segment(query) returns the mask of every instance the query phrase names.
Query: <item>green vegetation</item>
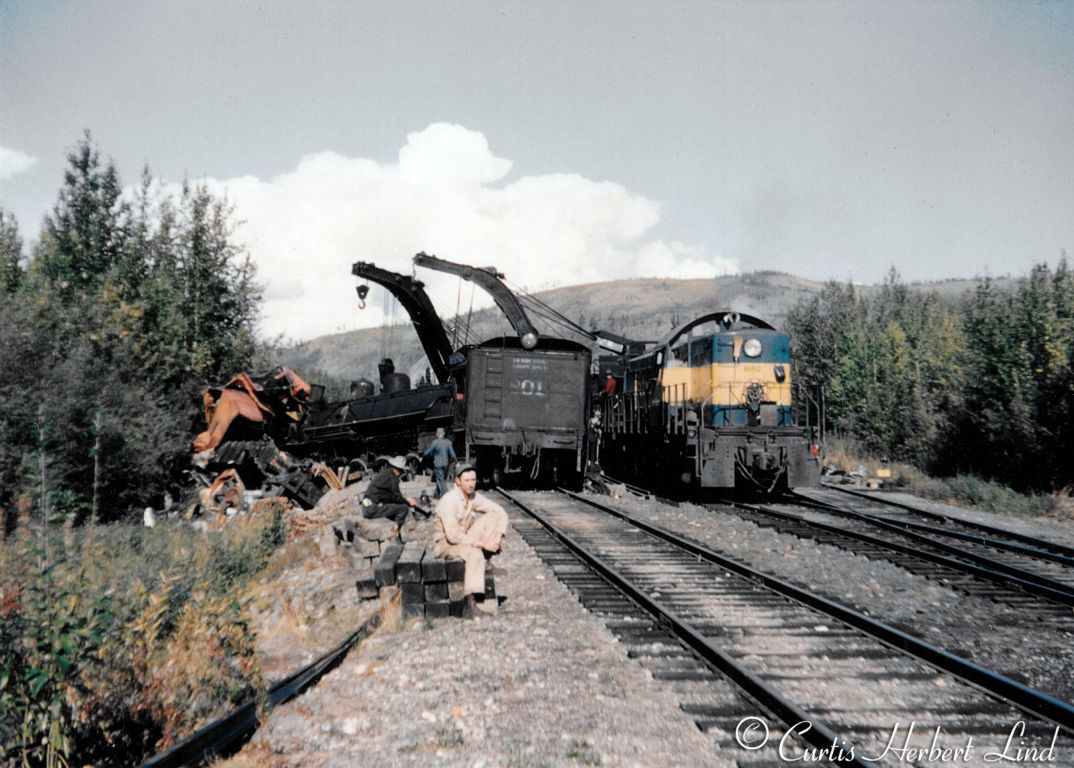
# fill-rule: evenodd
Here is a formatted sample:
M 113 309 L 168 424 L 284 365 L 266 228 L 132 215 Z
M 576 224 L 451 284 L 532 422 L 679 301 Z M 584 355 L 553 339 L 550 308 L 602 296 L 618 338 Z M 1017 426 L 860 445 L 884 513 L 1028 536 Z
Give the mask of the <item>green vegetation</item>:
M 848 473 L 864 469 L 869 476 L 876 476 L 878 469 L 885 468 L 892 472 L 891 486 L 908 491 L 924 498 L 950 504 L 1023 517 L 1048 517 L 1059 520 L 1074 520 L 1074 498 L 1064 488 L 1050 493 L 1028 491 L 1020 492 L 1007 485 L 975 476 L 962 474 L 942 478 L 932 476 L 920 468 L 909 464 L 882 460 L 869 453 L 859 444 L 847 438 L 834 437 L 829 439 L 825 452 L 825 461 Z
M 4 760 L 27 765 L 75 765 L 124 766 L 165 748 L 230 707 L 250 700 L 263 688 L 255 656 L 254 635 L 249 625 L 247 587 L 283 539 L 282 507 L 267 504 L 265 513 L 232 521 L 224 530 L 205 535 L 186 524 L 172 523 L 153 529 L 121 524 L 52 530 L 22 526 L 16 539 L 5 543 L 0 553 L 0 750 Z
M 147 504 L 160 508 L 165 492 L 188 485 L 183 478 L 203 386 L 247 367 L 254 352 L 253 328 L 259 297 L 250 260 L 231 243 L 231 211 L 204 187 L 187 185 L 171 195 L 145 171 L 139 189 L 126 196 L 114 166 L 101 160 L 88 135 L 69 154 L 62 187 L 26 264 L 15 220 L 0 209 L 0 326 L 6 330 L 1 348 L 0 481 L 0 754 L 5 765 L 127 765 L 169 744 L 227 706 L 249 699 L 261 686 L 243 591 L 283 536 L 283 521 L 275 511 L 207 535 L 179 523 L 148 530 L 122 523 Z
M 125 198 L 114 165 L 103 162 L 87 136 L 70 154 L 62 188 L 25 268 L 20 263 L 21 240 L 12 216 L 0 211 L 0 325 L 7 333 L 0 350 L 0 399 L 6 404 L 0 415 L 0 505 L 10 511 L 20 501 L 37 515 L 75 515 L 80 521 L 95 512 L 100 521 L 116 520 L 150 503 L 160 508 L 164 491 L 177 482 L 189 452 L 187 444 L 205 383 L 224 379 L 247 366 L 254 351 L 253 328 L 259 297 L 250 260 L 231 243 L 230 209 L 203 187 L 184 186 L 178 194 L 166 194 L 146 171 L 137 193 Z
M 974 293 L 953 307 L 943 303 L 935 293 L 924 295 L 909 291 L 893 270 L 877 295 L 863 299 L 853 286 L 828 283 L 818 295 L 802 302 L 789 313 L 787 325 L 794 338 L 801 381 L 826 388 L 828 428 L 858 444 L 865 453 L 904 462 L 945 478 L 948 488 L 961 487 L 972 498 L 967 475 L 1000 482 L 1024 492 L 1050 494 L 1074 488 L 1074 371 L 1074 277 L 1064 256 L 1056 270 L 1040 264 L 1011 291 L 1000 291 L 987 279 L 979 282 Z

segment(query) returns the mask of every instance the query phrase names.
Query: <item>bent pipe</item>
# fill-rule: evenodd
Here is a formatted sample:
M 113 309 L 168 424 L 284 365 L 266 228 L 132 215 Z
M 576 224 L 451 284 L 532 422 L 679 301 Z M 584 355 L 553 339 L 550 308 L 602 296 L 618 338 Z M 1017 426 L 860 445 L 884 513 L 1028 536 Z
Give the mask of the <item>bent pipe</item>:
M 258 703 L 256 699 L 242 705 L 228 714 L 205 726 L 169 750 L 154 756 L 142 764 L 140 768 L 173 768 L 201 766 L 213 759 L 234 754 L 256 730 L 260 722 L 257 711 Z M 353 646 L 366 637 L 379 626 L 382 617 L 378 612 L 335 648 L 308 665 L 272 686 L 267 693 L 264 714 L 301 693 L 338 665 Z

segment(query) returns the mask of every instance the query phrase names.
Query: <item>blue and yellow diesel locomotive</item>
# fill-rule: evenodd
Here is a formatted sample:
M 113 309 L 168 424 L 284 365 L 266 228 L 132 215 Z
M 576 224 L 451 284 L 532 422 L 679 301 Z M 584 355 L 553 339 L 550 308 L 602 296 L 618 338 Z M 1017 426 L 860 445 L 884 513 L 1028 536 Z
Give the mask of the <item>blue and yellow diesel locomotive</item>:
M 753 489 L 765 492 L 819 484 L 817 432 L 810 424 L 804 394 L 795 391 L 789 336 L 760 319 L 724 310 L 701 317 L 682 325 L 640 354 L 623 359 L 620 366 L 621 384 L 614 395 L 604 395 L 601 401 L 599 461 L 609 475 L 650 487 L 654 485 L 720 489 Z

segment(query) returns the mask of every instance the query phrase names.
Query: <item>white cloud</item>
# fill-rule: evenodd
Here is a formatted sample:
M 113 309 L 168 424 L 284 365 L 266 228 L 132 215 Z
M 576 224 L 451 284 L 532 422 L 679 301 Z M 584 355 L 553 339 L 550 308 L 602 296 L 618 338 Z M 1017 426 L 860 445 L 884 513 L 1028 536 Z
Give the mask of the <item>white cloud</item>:
M 26 154 L 15 150 L 4 147 L 0 147 L 0 181 L 5 181 L 18 174 L 30 168 L 38 162 L 38 158 Z
M 410 274 L 412 255 L 423 250 L 453 261 L 500 268 L 511 282 L 529 289 L 637 276 L 709 277 L 738 270 L 735 261 L 707 256 L 700 247 L 644 238 L 659 220 L 659 205 L 610 182 L 596 182 L 571 173 L 531 176 L 504 183 L 513 163 L 493 155 L 483 134 L 460 126 L 438 123 L 408 136 L 395 165 L 326 152 L 305 156 L 293 171 L 268 181 L 247 177 L 207 182 L 216 193 L 225 191 L 243 225 L 238 232 L 258 265 L 260 281 L 266 286 L 261 332 L 304 338 L 381 322 L 380 303 L 372 293 L 369 308 L 359 313 L 349 266 L 357 260 L 371 261 L 384 268 Z M 454 312 L 457 281 L 421 270 L 434 299 L 443 310 Z M 474 306 L 491 304 L 479 290 Z

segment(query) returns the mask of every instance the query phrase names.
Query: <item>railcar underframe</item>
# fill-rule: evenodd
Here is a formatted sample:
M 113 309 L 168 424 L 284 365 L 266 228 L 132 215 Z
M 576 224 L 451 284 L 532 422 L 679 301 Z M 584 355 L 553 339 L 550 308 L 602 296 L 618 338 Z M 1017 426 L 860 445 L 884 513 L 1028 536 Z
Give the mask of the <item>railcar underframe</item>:
M 632 395 L 607 397 L 603 405 L 600 462 L 614 474 L 618 470 L 635 479 L 650 478 L 655 484 L 678 485 L 706 489 L 730 489 L 746 487 L 768 492 L 781 488 L 818 485 L 819 467 L 812 450 L 813 436 L 808 427 L 737 426 L 717 427 L 702 425 L 701 406 L 693 404 L 647 403 Z

